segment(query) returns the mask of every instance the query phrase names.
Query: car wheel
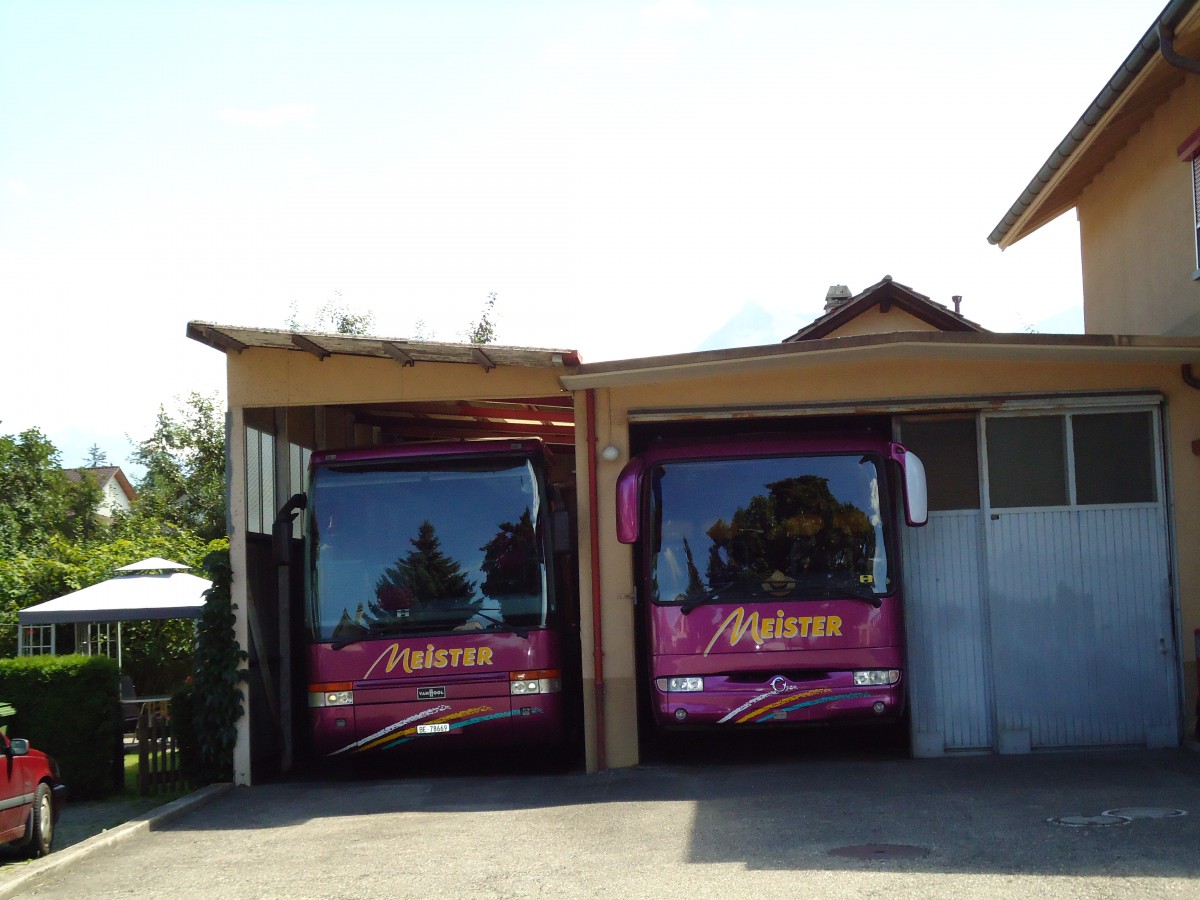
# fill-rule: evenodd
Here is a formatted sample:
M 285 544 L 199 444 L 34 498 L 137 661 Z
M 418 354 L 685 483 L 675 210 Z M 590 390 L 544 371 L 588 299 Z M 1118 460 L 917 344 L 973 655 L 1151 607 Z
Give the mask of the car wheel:
M 53 809 L 50 787 L 44 783 L 39 783 L 27 825 L 27 836 L 23 851 L 28 858 L 38 858 L 50 852 L 54 834 Z

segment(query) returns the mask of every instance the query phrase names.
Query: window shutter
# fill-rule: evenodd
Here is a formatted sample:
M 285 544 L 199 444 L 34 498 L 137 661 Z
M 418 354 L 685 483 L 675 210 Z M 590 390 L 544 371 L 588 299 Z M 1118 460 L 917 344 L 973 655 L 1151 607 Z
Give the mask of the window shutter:
M 1200 154 L 1192 158 L 1191 162 L 1193 186 L 1193 206 L 1196 237 L 1197 269 L 1200 270 Z

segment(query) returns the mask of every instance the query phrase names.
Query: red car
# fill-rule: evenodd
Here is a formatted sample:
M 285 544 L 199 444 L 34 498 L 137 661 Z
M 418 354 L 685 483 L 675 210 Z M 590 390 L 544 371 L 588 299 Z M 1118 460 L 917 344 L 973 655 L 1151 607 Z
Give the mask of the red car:
M 51 851 L 55 827 L 65 799 L 65 787 L 62 783 L 58 766 L 50 756 L 31 747 L 27 739 L 11 738 L 0 732 L 0 770 L 0 843 L 9 843 L 24 855 L 34 859 Z

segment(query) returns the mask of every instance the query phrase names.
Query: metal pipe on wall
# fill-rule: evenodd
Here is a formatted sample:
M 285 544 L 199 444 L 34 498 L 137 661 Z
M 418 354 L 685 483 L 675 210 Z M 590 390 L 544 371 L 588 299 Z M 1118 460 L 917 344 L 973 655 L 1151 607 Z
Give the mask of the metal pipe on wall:
M 596 714 L 597 769 L 606 768 L 604 703 L 605 699 L 601 599 L 601 584 L 599 558 L 599 532 L 596 435 L 595 389 L 586 389 L 585 394 L 585 407 L 589 504 L 589 532 L 593 642 L 594 698 Z

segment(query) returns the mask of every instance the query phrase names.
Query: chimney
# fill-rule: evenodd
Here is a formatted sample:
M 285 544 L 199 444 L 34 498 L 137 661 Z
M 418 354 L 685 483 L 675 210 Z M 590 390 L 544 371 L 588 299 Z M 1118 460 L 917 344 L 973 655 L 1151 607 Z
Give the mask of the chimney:
M 954 307 L 954 311 L 956 315 L 961 315 L 961 309 L 962 295 L 953 295 L 952 300 Z
M 846 304 L 853 297 L 847 285 L 831 285 L 827 291 L 824 311 L 828 313 Z

